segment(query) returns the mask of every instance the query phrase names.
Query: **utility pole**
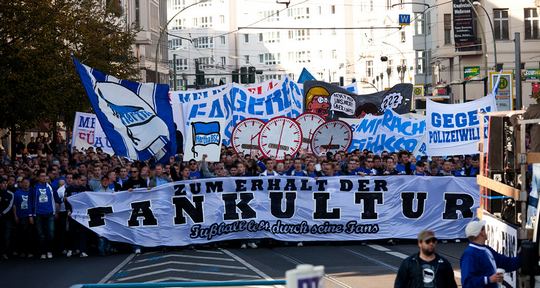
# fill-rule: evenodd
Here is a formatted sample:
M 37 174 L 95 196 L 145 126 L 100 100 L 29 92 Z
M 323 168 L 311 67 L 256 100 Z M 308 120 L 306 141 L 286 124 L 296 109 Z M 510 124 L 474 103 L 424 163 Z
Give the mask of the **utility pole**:
M 514 41 L 515 47 L 515 70 L 516 94 L 516 105 L 515 110 L 518 110 L 522 108 L 522 93 L 521 72 L 521 57 L 520 36 L 520 32 L 515 32 L 515 37 Z
M 176 74 L 177 68 L 177 55 L 175 54 L 173 54 L 173 83 L 174 91 L 177 91 L 177 72 Z

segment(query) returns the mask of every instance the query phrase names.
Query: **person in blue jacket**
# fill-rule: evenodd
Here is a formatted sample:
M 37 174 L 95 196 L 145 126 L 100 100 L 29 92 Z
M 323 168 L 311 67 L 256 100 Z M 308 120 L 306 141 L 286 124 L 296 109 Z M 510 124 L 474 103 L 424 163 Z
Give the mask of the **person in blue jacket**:
M 54 191 L 47 181 L 47 175 L 44 171 L 40 171 L 38 178 L 38 182 L 35 184 L 34 189 L 29 196 L 29 200 L 32 206 L 33 216 L 35 220 L 36 229 L 38 233 L 39 243 L 39 248 L 41 255 L 40 259 L 52 258 L 53 242 L 54 237 L 55 221 L 54 221 L 60 206 L 61 200 L 56 191 Z
M 32 191 L 30 184 L 30 180 L 26 178 L 21 181 L 21 182 L 17 190 L 14 195 L 14 211 L 17 234 L 17 251 L 22 258 L 26 256 L 29 258 L 33 257 L 33 249 L 31 241 L 31 228 L 34 222 L 30 222 L 32 214 L 29 198 Z
M 498 283 L 502 283 L 504 277 L 503 273 L 497 273 L 496 269 L 501 268 L 508 272 L 517 270 L 520 266 L 521 262 L 519 257 L 508 257 L 496 252 L 490 247 L 485 245 L 487 238 L 487 234 L 485 228 L 486 221 L 475 221 L 470 222 L 466 227 L 465 233 L 470 242 L 468 246 L 465 250 L 460 260 L 462 288 L 494 287 L 498 287 Z

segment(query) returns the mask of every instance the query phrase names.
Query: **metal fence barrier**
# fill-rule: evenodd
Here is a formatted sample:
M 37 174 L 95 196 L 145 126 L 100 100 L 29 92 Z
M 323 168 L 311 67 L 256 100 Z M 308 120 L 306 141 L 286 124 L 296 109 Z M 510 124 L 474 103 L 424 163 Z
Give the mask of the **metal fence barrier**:
M 145 288 L 168 287 L 220 287 L 243 286 L 262 286 L 283 285 L 287 284 L 285 280 L 256 280 L 252 281 L 219 281 L 197 282 L 171 282 L 149 283 L 117 283 L 95 284 L 80 284 L 72 285 L 71 288 Z

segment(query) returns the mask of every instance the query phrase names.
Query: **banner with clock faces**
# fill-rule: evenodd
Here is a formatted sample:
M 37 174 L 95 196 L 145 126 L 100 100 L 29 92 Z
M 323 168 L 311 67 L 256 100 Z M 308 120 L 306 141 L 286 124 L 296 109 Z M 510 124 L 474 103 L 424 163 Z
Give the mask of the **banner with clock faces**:
M 157 246 L 178 246 L 239 239 L 271 238 L 283 241 L 353 241 L 392 238 L 416 239 L 418 233 L 424 229 L 433 229 L 440 239 L 465 238 L 464 228 L 475 216 L 480 200 L 476 179 L 467 177 L 379 176 L 369 177 L 346 176 L 313 178 L 305 177 L 273 176 L 269 177 L 236 177 L 192 180 L 170 183 L 150 189 L 143 188 L 128 192 L 109 193 L 87 192 L 68 197 L 73 209 L 71 217 L 97 234 L 110 240 L 152 247 Z M 283 125 L 288 122 L 276 122 Z
M 413 85 L 404 83 L 395 85 L 387 91 L 383 91 L 370 94 L 358 95 L 338 86 L 328 83 L 320 81 L 306 81 L 303 86 L 304 90 L 304 102 L 305 112 L 317 114 L 327 120 L 345 118 L 362 118 L 369 114 L 376 115 L 382 115 L 387 109 L 391 109 L 400 114 L 410 113 Z

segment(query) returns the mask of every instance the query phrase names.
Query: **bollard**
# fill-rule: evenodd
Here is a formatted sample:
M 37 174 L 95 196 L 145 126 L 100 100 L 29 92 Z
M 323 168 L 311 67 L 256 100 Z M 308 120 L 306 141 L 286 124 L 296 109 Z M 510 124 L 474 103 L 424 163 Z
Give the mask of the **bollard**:
M 298 265 L 296 269 L 290 270 L 286 272 L 286 288 L 323 288 L 324 286 L 323 282 L 324 272 L 324 266 L 315 266 L 307 264 L 301 264 L 303 265 Z

